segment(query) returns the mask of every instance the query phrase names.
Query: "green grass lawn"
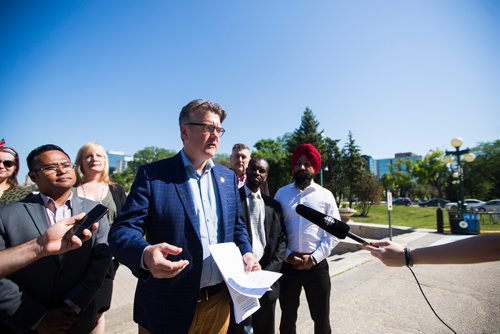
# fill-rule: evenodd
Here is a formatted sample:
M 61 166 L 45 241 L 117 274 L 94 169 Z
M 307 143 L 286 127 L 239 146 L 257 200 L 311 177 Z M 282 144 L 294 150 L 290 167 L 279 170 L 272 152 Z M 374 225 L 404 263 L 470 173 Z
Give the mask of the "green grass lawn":
M 437 229 L 436 208 L 413 207 L 399 206 L 393 206 L 392 215 L 392 226 L 401 226 L 417 228 Z M 386 204 L 380 204 L 371 207 L 368 217 L 353 216 L 352 218 L 353 222 L 379 224 L 388 224 L 388 212 Z M 500 232 L 500 224 L 492 224 L 490 217 L 486 215 L 481 215 L 480 232 Z M 445 231 L 450 229 L 450 227 L 447 210 L 443 210 L 444 226 Z

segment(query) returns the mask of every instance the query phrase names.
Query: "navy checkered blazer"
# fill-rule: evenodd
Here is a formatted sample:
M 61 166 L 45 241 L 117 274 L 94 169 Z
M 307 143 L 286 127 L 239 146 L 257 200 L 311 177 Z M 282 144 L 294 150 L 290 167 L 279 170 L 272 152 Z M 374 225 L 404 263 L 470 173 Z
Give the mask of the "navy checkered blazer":
M 201 242 L 199 223 L 195 216 L 194 203 L 191 197 L 181 154 L 179 153 L 173 157 L 148 164 L 140 167 L 125 205 L 111 227 L 108 240 L 113 254 L 120 262 L 126 265 L 138 279 L 134 303 L 134 320 L 152 333 L 186 333 L 192 320 L 199 295 L 203 251 Z M 245 224 L 239 217 L 240 207 L 240 200 L 234 173 L 227 168 L 216 164 L 212 170 L 220 198 L 222 217 L 222 241 L 227 242 L 235 242 L 242 254 L 252 250 Z M 173 260 L 188 259 L 189 265 L 177 277 L 169 279 L 155 279 L 147 271 L 140 268 L 141 257 L 145 247 L 151 244 L 156 244 L 163 242 L 183 248 L 182 254 L 168 257 Z

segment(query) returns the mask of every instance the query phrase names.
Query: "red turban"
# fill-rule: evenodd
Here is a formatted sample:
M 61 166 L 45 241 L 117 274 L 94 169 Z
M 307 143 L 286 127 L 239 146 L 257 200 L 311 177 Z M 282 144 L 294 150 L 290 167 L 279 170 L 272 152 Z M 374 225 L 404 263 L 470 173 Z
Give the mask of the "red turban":
M 294 151 L 292 157 L 292 168 L 295 166 L 299 158 L 303 155 L 305 155 L 313 168 L 314 168 L 315 173 L 319 172 L 321 167 L 321 156 L 317 149 L 313 145 L 309 144 L 300 144 Z

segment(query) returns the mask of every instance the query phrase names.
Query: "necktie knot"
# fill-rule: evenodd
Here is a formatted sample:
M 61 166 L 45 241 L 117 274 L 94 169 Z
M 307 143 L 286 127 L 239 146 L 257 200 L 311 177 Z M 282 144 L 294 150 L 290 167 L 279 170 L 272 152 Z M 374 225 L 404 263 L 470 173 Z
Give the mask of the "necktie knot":
M 47 203 L 47 207 L 52 213 L 56 214 L 57 208 L 55 203 L 51 200 L 50 199 Z

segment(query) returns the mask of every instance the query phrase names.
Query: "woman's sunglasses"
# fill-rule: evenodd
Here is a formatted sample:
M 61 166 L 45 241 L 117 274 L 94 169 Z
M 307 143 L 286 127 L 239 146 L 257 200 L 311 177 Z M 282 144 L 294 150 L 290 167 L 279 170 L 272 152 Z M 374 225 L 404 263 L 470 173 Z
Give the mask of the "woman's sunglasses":
M 14 161 L 8 160 L 3 160 L 5 161 L 0 160 L 0 163 L 4 163 L 3 164 L 5 168 L 10 168 L 16 165 Z

